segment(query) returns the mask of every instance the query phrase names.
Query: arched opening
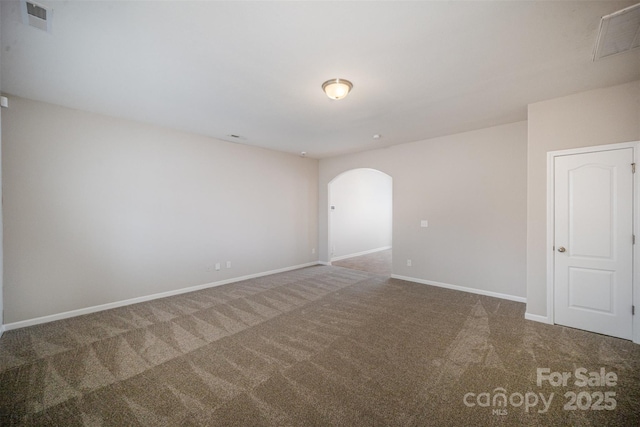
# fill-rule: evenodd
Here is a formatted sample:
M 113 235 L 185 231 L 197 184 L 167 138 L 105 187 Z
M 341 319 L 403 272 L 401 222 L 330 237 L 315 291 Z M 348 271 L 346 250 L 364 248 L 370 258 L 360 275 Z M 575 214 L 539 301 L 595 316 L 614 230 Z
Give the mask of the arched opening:
M 329 259 L 332 264 L 369 271 L 380 274 L 391 274 L 392 226 L 392 204 L 393 192 L 392 177 L 376 169 L 362 168 L 347 171 L 334 178 L 328 185 L 328 239 Z

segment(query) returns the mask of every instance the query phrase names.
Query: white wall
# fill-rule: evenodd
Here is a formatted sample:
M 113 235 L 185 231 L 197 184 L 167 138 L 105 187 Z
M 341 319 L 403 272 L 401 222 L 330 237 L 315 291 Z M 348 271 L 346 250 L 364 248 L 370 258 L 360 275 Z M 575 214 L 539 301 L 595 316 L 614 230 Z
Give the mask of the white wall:
M 0 337 L 4 330 L 4 290 L 3 279 L 4 275 L 3 268 L 3 258 L 4 260 L 3 252 L 4 248 L 3 241 L 3 217 L 2 210 L 3 212 L 2 201 L 2 173 L 1 169 L 2 147 L 2 112 L 0 107 Z M 1 57 L 1 51 L 0 53 L 0 59 Z
M 4 250 L 3 237 L 3 231 L 4 227 L 3 222 L 3 203 L 0 202 L 0 337 L 4 330 L 4 297 L 3 299 L 4 291 L 4 279 L 3 281 L 4 273 L 4 258 L 3 254 Z M 2 110 L 0 107 L 0 201 L 3 200 L 2 189 L 3 186 L 2 181 L 2 153 L 3 149 L 2 136 Z
M 546 226 L 547 152 L 551 151 L 640 140 L 640 81 L 576 94 L 529 105 L 528 112 L 528 167 L 527 212 L 527 315 L 546 317 L 546 285 L 546 257 L 547 253 L 546 238 Z
M 143 124 L 18 98 L 10 97 L 11 108 L 2 114 L 5 230 L 5 324 L 24 320 L 303 264 L 318 260 L 311 252 L 317 245 L 318 161 Z M 209 270 L 217 261 L 222 263 L 222 271 Z M 232 261 L 232 269 L 225 269 L 226 261 Z
M 332 259 L 341 258 L 390 247 L 392 238 L 392 178 L 384 173 L 371 169 L 355 169 L 342 174 L 329 183 L 329 193 L 330 205 L 336 208 L 330 210 L 330 232 L 332 255 Z
M 525 297 L 526 221 L 526 169 L 527 125 L 525 121 L 512 124 L 333 158 L 320 160 L 319 197 L 320 260 L 328 261 L 328 205 L 327 184 L 341 173 L 354 168 L 375 168 L 393 177 L 393 274 L 428 281 L 432 281 L 521 298 Z M 429 228 L 420 228 L 421 219 L 429 220 Z M 406 259 L 412 259 L 412 267 L 406 265 Z
M 4 227 L 3 220 L 3 214 L 4 206 L 2 188 L 3 188 L 2 177 L 2 151 L 4 150 L 4 146 L 2 136 L 2 108 L 0 108 L 0 336 L 3 334 L 5 321 L 4 320 L 4 256 L 3 231 Z

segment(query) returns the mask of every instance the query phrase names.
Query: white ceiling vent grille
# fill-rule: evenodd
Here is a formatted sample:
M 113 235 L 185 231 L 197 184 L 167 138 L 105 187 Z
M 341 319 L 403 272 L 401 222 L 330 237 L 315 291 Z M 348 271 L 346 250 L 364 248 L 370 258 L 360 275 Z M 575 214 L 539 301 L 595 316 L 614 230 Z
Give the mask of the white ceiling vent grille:
M 601 21 L 593 60 L 596 61 L 600 59 L 639 48 L 640 46 L 640 3 L 634 5 L 609 15 L 604 16 Z
M 51 33 L 53 9 L 44 6 L 29 0 L 21 0 L 22 18 L 23 22 L 28 25 L 50 33 Z

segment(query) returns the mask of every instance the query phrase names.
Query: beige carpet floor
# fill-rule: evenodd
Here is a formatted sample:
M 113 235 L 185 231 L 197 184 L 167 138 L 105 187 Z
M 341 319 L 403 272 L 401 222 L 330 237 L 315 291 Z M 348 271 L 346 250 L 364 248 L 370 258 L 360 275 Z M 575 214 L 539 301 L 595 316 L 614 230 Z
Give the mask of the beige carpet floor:
M 0 425 L 111 426 L 507 426 L 640 426 L 640 347 L 630 342 L 563 327 L 524 321 L 524 304 L 401 281 L 371 273 L 332 266 L 317 266 L 9 332 L 0 339 Z M 588 372 L 611 372 L 618 378 L 613 386 L 611 374 L 608 385 L 575 385 L 575 372 L 583 367 Z M 537 384 L 537 368 L 572 374 L 565 385 Z M 501 392 L 508 398 L 502 407 Z M 574 393 L 578 403 L 570 402 Z
M 354 257 L 332 262 L 332 265 L 379 274 L 383 275 L 390 276 L 392 271 L 392 249 L 387 249 L 389 250 L 380 251 L 370 254 Z

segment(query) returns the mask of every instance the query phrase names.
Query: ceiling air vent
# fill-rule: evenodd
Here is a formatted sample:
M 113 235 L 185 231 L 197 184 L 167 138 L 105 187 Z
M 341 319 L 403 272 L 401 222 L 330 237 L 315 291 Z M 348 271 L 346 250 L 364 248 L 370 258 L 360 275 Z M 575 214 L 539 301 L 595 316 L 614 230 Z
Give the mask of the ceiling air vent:
M 637 4 L 608 15 L 602 17 L 593 60 L 596 61 L 600 59 L 621 53 L 627 52 L 640 47 L 640 3 Z
M 23 22 L 28 25 L 50 33 L 51 33 L 51 28 L 53 9 L 28 0 L 21 1 L 22 17 Z

